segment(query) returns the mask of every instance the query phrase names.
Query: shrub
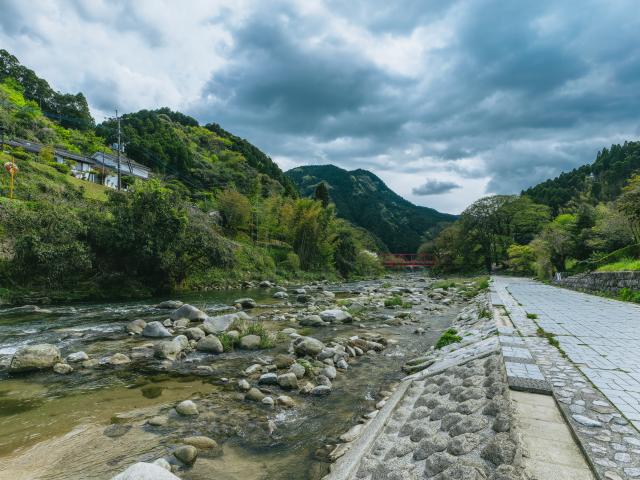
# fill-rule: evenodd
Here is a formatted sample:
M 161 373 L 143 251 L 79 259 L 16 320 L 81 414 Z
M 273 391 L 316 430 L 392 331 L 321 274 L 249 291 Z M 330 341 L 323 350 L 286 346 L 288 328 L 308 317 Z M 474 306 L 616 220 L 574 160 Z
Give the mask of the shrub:
M 537 319 L 538 317 L 538 315 L 534 313 L 527 313 L 526 316 L 528 319 Z
M 450 328 L 443 333 L 437 342 L 435 346 L 436 349 L 440 349 L 446 346 L 451 344 L 460 342 L 463 339 L 456 333 L 458 333 L 454 328 Z
M 507 249 L 508 259 L 509 257 L 508 263 L 511 270 L 515 273 L 528 275 L 534 272 L 535 254 L 533 248 L 528 245 L 521 245 L 513 244 Z
M 640 303 L 640 292 L 632 290 L 628 288 L 624 288 L 620 290 L 618 294 L 618 298 L 624 301 L 632 302 L 636 303 Z

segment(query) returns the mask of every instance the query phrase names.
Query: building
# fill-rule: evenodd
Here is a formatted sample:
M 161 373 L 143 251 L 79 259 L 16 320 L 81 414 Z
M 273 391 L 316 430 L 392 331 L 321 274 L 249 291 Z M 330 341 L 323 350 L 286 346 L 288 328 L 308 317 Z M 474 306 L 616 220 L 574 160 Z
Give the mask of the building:
M 54 148 L 54 158 L 57 163 L 68 165 L 71 169 L 71 173 L 77 178 L 95 183 L 99 183 L 112 188 L 117 188 L 117 154 L 112 153 L 98 152 L 89 157 L 59 148 Z M 130 176 L 146 180 L 151 176 L 149 168 L 136 162 L 121 154 L 120 161 L 120 168 L 121 176 Z M 46 146 L 41 144 L 21 139 L 5 140 L 6 145 L 23 148 L 27 152 L 38 154 Z

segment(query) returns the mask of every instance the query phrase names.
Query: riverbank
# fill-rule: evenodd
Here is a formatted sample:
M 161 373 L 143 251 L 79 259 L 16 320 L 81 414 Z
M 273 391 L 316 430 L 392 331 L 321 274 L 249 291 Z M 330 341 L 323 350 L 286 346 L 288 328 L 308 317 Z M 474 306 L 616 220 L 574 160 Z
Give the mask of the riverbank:
M 370 414 L 402 377 L 401 367 L 406 359 L 432 346 L 478 287 L 472 282 L 444 290 L 430 279 L 411 275 L 349 284 L 317 283 L 294 289 L 264 284 L 263 288 L 238 292 L 216 292 L 217 301 L 203 293 L 187 300 L 198 309 L 178 309 L 178 304 L 150 305 L 143 303 L 63 306 L 0 316 L 3 327 L 0 356 L 5 378 L 0 395 L 0 428 L 7 432 L 0 446 L 0 471 L 12 471 L 11 478 L 106 478 L 139 461 L 152 462 L 162 457 L 182 480 L 209 479 L 208 472 L 219 472 L 220 478 L 269 479 L 302 478 L 317 479 L 325 475 L 345 432 L 358 424 L 363 415 Z M 15 354 L 24 346 L 40 342 L 51 344 L 61 352 L 55 369 L 22 374 L 7 373 Z M 181 415 L 176 409 L 186 399 L 194 403 L 199 415 Z M 139 320 L 161 333 L 165 328 L 170 337 L 149 337 L 137 332 L 146 328 Z M 194 451 L 186 446 L 197 448 L 197 460 L 191 464 L 186 453 Z M 239 298 L 251 296 L 254 302 Z

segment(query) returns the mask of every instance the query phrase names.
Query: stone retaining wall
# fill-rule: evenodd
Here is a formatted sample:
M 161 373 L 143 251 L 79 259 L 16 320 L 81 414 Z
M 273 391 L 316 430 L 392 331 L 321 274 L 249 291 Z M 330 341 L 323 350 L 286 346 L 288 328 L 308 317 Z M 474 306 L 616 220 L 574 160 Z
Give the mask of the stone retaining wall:
M 555 284 L 574 289 L 595 292 L 603 292 L 618 293 L 621 289 L 626 288 L 633 290 L 640 290 L 640 271 L 629 271 L 625 272 L 595 272 L 580 274 L 554 281 Z

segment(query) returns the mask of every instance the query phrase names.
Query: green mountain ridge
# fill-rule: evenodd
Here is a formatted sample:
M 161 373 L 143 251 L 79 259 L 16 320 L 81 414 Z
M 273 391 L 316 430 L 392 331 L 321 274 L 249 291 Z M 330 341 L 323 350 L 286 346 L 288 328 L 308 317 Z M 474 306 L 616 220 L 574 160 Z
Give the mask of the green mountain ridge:
M 411 253 L 416 251 L 425 232 L 441 224 L 454 221 L 456 216 L 439 212 L 431 208 L 414 205 L 394 192 L 378 177 L 370 171 L 359 169 L 348 171 L 333 165 L 315 165 L 297 167 L 285 172 L 298 188 L 303 196 L 313 196 L 316 186 L 323 181 L 328 185 L 331 200 L 335 203 L 338 216 L 375 234 L 393 253 Z

